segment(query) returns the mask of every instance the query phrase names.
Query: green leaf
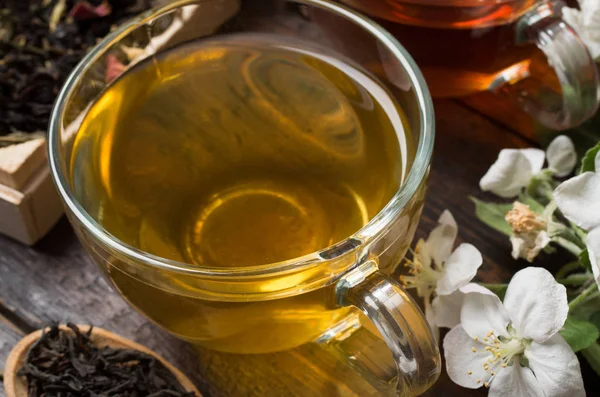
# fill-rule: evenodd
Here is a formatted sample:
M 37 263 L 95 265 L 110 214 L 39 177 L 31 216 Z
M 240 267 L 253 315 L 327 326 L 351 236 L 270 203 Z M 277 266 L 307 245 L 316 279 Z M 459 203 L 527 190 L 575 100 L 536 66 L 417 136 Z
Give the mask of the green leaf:
M 600 330 L 600 297 L 594 297 L 589 300 L 583 303 L 577 307 L 577 310 L 569 313 L 570 317 L 574 319 L 585 321 L 589 322 L 593 324 Z
M 566 321 L 560 333 L 564 338 L 573 350 L 575 353 L 586 348 L 595 343 L 600 336 L 600 332 L 596 326 L 589 322 L 575 319 L 569 316 Z
M 581 266 L 581 265 L 578 259 L 577 261 L 573 261 L 566 264 L 561 267 L 557 272 L 555 276 L 556 279 L 560 279 L 564 278 L 569 274 L 573 272 L 578 270 Z
M 512 229 L 505 219 L 505 214 L 512 209 L 512 204 L 504 204 L 483 202 L 471 196 L 469 198 L 475 205 L 475 212 L 480 221 L 500 232 L 508 236 L 512 235 Z
M 531 178 L 530 182 L 525 191 L 525 194 L 532 199 L 540 203 L 544 206 L 548 204 L 552 199 L 552 194 L 554 190 L 559 184 L 553 179 L 553 175 L 550 170 L 546 169 Z
M 600 142 L 593 147 L 588 150 L 582 159 L 581 164 L 580 173 L 589 172 L 587 171 L 595 172 L 595 158 L 597 154 L 600 150 Z
M 596 373 L 600 376 L 600 345 L 597 343 L 595 343 L 582 350 L 582 354 Z
M 480 285 L 488 289 L 498 296 L 503 301 L 508 287 L 508 284 L 493 284 L 481 283 Z
M 579 255 L 579 262 L 581 266 L 590 271 L 592 271 L 592 267 L 587 248 L 586 247 Z
M 596 312 L 592 314 L 589 319 L 590 323 L 594 324 L 599 330 L 600 328 L 600 312 Z
M 524 192 L 519 195 L 519 197 L 518 201 L 529 206 L 531 210 L 537 214 L 541 214 L 544 210 L 545 207 L 540 203 L 537 201 L 526 192 Z

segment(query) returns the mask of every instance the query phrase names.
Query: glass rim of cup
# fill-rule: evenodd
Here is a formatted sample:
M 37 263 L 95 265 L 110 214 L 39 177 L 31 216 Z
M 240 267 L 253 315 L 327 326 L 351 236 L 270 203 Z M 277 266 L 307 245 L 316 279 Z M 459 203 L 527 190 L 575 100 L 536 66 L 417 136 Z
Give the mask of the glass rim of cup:
M 203 267 L 160 257 L 140 250 L 121 241 L 106 230 L 86 212 L 75 197 L 69 185 L 67 174 L 60 159 L 61 143 L 64 128 L 62 121 L 68 100 L 78 85 L 82 76 L 94 62 L 100 58 L 116 42 L 134 30 L 154 20 L 157 16 L 164 15 L 182 7 L 199 3 L 202 0 L 178 0 L 167 5 L 149 10 L 121 25 L 102 40 L 82 59 L 71 73 L 60 91 L 53 108 L 48 130 L 48 157 L 51 174 L 60 195 L 65 205 L 87 231 L 104 244 L 114 250 L 141 263 L 173 272 L 199 276 L 218 277 L 230 276 L 241 277 L 281 274 L 319 265 L 332 259 L 327 253 L 332 252 L 332 248 L 348 247 L 349 251 L 357 247 L 356 241 L 363 245 L 383 231 L 414 195 L 425 177 L 428 170 L 433 150 L 435 125 L 433 103 L 423 76 L 412 58 L 404 47 L 378 24 L 366 17 L 342 5 L 331 3 L 324 0 L 280 0 L 323 9 L 340 16 L 361 27 L 381 42 L 395 57 L 409 77 L 417 98 L 420 122 L 419 141 L 415 156 L 406 180 L 382 210 L 360 229 L 340 242 L 312 253 L 280 262 L 244 267 Z

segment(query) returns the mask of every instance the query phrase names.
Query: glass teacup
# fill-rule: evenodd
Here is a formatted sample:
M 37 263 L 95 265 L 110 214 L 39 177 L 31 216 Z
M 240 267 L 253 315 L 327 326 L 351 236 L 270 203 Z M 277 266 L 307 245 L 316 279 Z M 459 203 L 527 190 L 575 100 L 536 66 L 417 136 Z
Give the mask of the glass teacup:
M 440 371 L 440 358 L 437 343 L 420 309 L 392 276 L 411 241 L 421 213 L 434 136 L 433 106 L 421 74 L 404 48 L 376 24 L 341 6 L 317 0 L 229 1 L 184 0 L 144 14 L 122 26 L 97 45 L 76 68 L 58 97 L 50 125 L 49 156 L 52 173 L 67 210 L 67 214 L 83 244 L 119 293 L 143 314 L 180 338 L 211 349 L 234 353 L 263 353 L 289 349 L 314 340 L 336 344 L 358 328 L 357 313 L 362 312 L 372 321 L 391 351 L 399 374 L 393 386 L 401 396 L 422 393 L 437 379 Z M 102 215 L 90 213 L 89 186 L 78 186 L 73 182 L 71 172 L 74 143 L 87 113 L 115 76 L 107 60 L 125 51 L 138 54 L 115 73 L 127 73 L 127 68 L 189 41 L 220 38 L 239 33 L 274 33 L 282 37 L 313 42 L 329 50 L 332 58 L 345 58 L 364 66 L 366 72 L 376 77 L 394 97 L 404 112 L 416 153 L 407 159 L 405 180 L 388 203 L 360 229 L 331 246 L 294 259 L 243 267 L 219 267 L 198 265 L 150 254 L 119 239 L 99 221 Z M 352 36 L 335 26 L 352 28 Z

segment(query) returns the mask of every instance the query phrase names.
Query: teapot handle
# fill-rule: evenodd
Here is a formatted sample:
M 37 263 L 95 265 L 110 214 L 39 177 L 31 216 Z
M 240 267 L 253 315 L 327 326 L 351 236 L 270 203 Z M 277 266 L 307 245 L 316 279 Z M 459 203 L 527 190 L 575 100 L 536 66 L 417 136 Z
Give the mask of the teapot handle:
M 534 43 L 545 55 L 549 64 L 554 70 L 562 91 L 562 97 L 557 99 L 550 87 L 543 85 L 519 90 L 515 92 L 511 81 L 514 77 L 510 73 L 500 74 L 490 88 L 492 90 L 500 88 L 516 96 L 518 101 L 523 108 L 545 126 L 553 129 L 560 130 L 576 127 L 594 115 L 600 103 L 600 77 L 596 66 L 586 46 L 575 30 L 563 20 L 562 13 L 565 3 L 560 0 L 540 4 L 523 15 L 516 25 L 516 36 L 517 44 L 525 44 Z M 519 72 L 520 78 L 529 76 L 529 69 L 525 73 Z

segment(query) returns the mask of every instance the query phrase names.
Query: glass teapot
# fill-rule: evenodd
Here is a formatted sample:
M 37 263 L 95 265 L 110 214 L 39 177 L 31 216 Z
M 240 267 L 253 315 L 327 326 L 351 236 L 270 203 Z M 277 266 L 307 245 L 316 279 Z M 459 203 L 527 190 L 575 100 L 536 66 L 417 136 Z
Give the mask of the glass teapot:
M 597 69 L 587 49 L 577 34 L 562 18 L 563 0 L 342 0 L 347 4 L 373 17 L 398 38 L 416 60 L 425 76 L 434 97 L 458 97 L 486 90 L 507 92 L 544 125 L 554 129 L 566 129 L 579 125 L 595 113 L 599 103 L 599 78 Z

